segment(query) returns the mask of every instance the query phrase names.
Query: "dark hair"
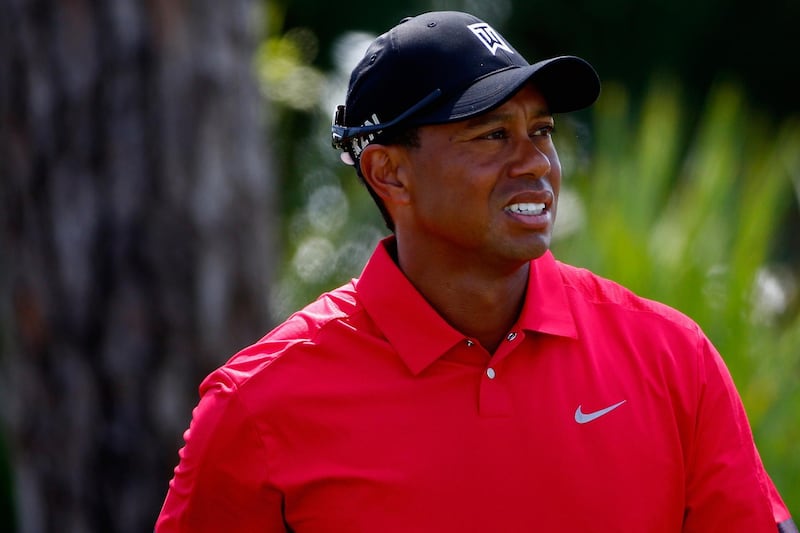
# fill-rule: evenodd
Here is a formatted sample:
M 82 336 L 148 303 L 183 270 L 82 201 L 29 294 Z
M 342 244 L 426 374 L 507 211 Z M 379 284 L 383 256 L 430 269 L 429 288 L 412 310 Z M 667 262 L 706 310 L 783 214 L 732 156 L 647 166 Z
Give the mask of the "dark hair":
M 420 146 L 418 127 L 414 126 L 390 130 L 380 134 L 369 144 L 396 145 L 413 148 L 416 148 Z M 394 223 L 383 201 L 380 197 L 372 188 L 364 177 L 361 170 L 359 159 L 353 158 L 355 161 L 355 168 L 360 181 L 364 184 L 373 200 L 376 204 L 381 214 L 388 229 L 393 233 L 395 229 Z

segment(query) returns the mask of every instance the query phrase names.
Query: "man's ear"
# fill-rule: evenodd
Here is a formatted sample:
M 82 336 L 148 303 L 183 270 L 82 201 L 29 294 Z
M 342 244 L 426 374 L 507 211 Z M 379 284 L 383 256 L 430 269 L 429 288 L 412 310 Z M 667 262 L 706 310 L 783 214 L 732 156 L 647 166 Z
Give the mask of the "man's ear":
M 360 158 L 361 171 L 364 178 L 377 195 L 387 204 L 407 204 L 409 197 L 407 183 L 407 161 L 403 147 L 394 145 L 369 144 L 363 151 Z

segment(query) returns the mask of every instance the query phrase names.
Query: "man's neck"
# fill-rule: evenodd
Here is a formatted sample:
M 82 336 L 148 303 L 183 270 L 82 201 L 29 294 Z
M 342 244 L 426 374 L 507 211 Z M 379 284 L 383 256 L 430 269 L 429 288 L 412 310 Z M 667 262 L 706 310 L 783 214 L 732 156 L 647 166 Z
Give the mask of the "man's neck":
M 421 258 L 419 254 L 404 255 L 398 251 L 395 256 L 398 265 L 414 286 L 439 314 L 451 325 L 466 336 L 475 339 L 492 354 L 518 318 L 522 308 L 528 280 L 529 263 L 524 263 L 516 268 L 501 272 L 478 268 L 466 261 L 456 265 L 443 264 L 429 258 Z

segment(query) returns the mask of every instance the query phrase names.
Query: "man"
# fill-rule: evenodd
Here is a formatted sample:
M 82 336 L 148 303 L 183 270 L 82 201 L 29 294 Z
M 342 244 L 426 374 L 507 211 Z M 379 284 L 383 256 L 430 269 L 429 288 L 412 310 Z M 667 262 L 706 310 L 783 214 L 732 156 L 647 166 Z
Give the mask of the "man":
M 578 57 L 558 57 L 530 65 L 488 24 L 462 12 L 435 12 L 408 19 L 376 39 L 352 74 L 346 105 L 339 108 L 333 127 L 334 143 L 362 177 L 394 233 L 375 250 L 360 278 L 322 296 L 206 378 L 157 527 L 159 531 L 445 532 L 589 531 L 608 532 L 797 532 L 759 457 L 737 392 L 719 355 L 697 326 L 675 310 L 639 298 L 615 284 L 554 260 L 549 248 L 562 176 L 552 137 L 554 114 L 591 106 L 600 93 L 599 79 L 590 65 Z

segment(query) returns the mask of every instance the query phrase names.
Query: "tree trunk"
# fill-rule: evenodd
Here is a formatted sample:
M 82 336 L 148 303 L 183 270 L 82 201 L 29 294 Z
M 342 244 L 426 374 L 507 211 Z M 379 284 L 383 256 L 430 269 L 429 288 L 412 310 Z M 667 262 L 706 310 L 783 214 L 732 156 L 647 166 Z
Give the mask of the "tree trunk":
M 12 468 L 17 527 L 21 532 L 152 531 L 203 376 L 268 328 L 267 291 L 275 262 L 274 178 L 264 154 L 263 109 L 250 67 L 261 23 L 257 0 L 175 2 L 166 0 L 0 0 L 0 387 L 0 412 Z

